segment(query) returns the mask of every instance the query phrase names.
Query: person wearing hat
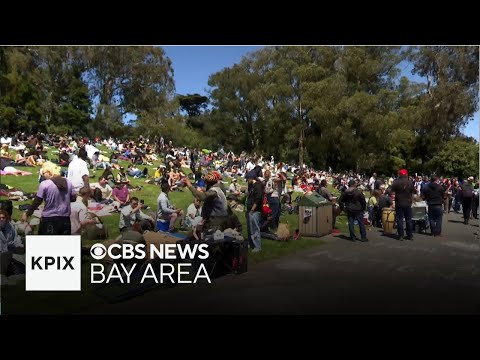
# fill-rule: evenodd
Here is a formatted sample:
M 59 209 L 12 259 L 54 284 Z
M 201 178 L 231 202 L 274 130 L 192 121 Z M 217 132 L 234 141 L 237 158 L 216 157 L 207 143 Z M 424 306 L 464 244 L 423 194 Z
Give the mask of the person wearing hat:
M 360 241 L 364 242 L 368 242 L 365 225 L 363 221 L 363 214 L 366 209 L 366 201 L 364 196 L 362 192 L 356 188 L 356 184 L 355 180 L 351 179 L 348 183 L 349 188 L 344 191 L 340 197 L 339 202 L 341 206 L 345 211 L 347 215 L 350 236 L 350 240 L 358 240 L 355 234 L 354 223 L 356 219 L 359 226 L 361 238 Z
M 204 220 L 203 231 L 207 231 L 211 230 L 214 232 L 217 230 L 223 231 L 228 227 L 229 213 L 228 203 L 225 194 L 219 186 L 219 176 L 212 171 L 205 176 L 206 190 L 205 192 L 197 190 L 192 184 L 188 177 L 183 178 L 183 184 L 192 192 L 193 196 L 203 202 L 202 211 L 201 215 Z
M 473 197 L 473 183 L 474 179 L 473 177 L 469 177 L 468 179 L 463 181 L 462 185 L 460 187 L 460 198 L 461 200 L 464 219 L 464 225 L 468 225 L 469 220 L 472 207 Z
M 217 182 L 217 183 L 220 188 L 224 193 L 225 195 L 227 192 L 227 190 L 223 184 L 221 180 L 222 180 L 222 176 L 220 172 L 216 171 L 213 171 L 214 174 L 216 178 Z
M 395 213 L 397 225 L 398 239 L 400 240 L 404 239 L 408 240 L 413 240 L 412 205 L 413 196 L 416 192 L 413 185 L 408 178 L 408 173 L 406 169 L 401 169 L 399 172 L 399 177 L 393 181 L 391 190 L 392 196 L 395 200 Z M 406 225 L 406 232 L 407 236 L 404 238 L 404 225 L 403 220 L 405 219 Z

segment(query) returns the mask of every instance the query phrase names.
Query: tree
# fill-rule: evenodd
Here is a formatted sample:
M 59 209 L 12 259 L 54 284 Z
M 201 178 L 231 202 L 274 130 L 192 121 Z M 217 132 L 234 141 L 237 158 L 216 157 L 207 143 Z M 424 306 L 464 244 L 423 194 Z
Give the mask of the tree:
M 415 125 L 416 140 L 414 155 L 420 159 L 423 165 L 436 154 L 451 137 L 459 135 L 462 127 L 472 119 L 474 112 L 478 109 L 479 63 L 479 57 L 478 46 L 449 47 L 445 46 L 415 48 L 410 58 L 414 65 L 413 72 L 426 78 L 427 84 L 424 93 L 420 95 L 419 112 L 422 116 Z
M 206 110 L 208 105 L 209 100 L 208 97 L 197 94 L 188 94 L 186 95 L 179 95 L 177 96 L 180 106 L 181 110 L 185 111 L 190 118 L 197 117 L 201 115 L 202 111 Z
M 91 104 L 88 87 L 83 77 L 86 70 L 84 51 L 80 48 L 76 47 L 41 47 L 32 49 L 37 54 L 38 72 L 38 76 L 42 91 L 42 99 L 41 106 L 43 110 L 44 118 L 50 132 L 57 132 L 61 128 L 67 128 L 69 133 L 86 133 L 88 127 L 91 121 L 90 115 L 91 111 Z
M 237 122 L 241 125 L 242 131 L 234 135 L 241 141 L 233 141 L 239 145 L 235 150 L 241 150 L 248 149 L 255 151 L 261 143 L 261 133 L 259 132 L 258 125 L 262 118 L 261 109 L 258 103 L 259 99 L 253 91 L 261 81 L 260 76 L 252 69 L 253 59 L 244 58 L 241 63 L 211 75 L 209 79 L 209 84 L 213 89 L 210 94 L 212 105 L 222 114 L 221 117 L 226 120 L 226 124 L 233 122 Z M 221 123 L 214 123 L 218 126 L 215 131 L 219 133 L 225 130 L 225 125 Z
M 142 47 L 90 47 L 86 48 L 86 57 L 89 71 L 85 74 L 90 86 L 90 94 L 92 99 L 96 99 L 95 121 L 107 121 L 107 123 L 98 127 L 107 130 L 113 126 L 122 126 L 124 116 L 129 113 L 138 117 L 153 109 L 168 108 L 173 100 L 174 89 L 173 72 L 170 59 L 166 57 L 163 48 L 150 46 Z M 107 113 L 103 113 L 107 108 L 110 113 L 111 107 L 115 107 L 120 116 L 110 120 Z M 111 120 L 115 123 L 110 124 Z
M 188 116 L 186 120 L 187 125 L 195 129 L 202 130 L 204 126 L 203 120 L 204 120 L 201 116 L 207 108 L 209 100 L 208 97 L 197 94 L 188 94 L 186 95 L 178 95 L 177 97 L 180 107 L 180 109 L 186 112 Z
M 470 176 L 476 176 L 479 172 L 479 145 L 475 140 L 458 137 L 447 141 L 444 146 L 432 159 L 429 163 L 428 166 L 432 171 L 440 175 L 451 176 L 457 176 L 465 179 Z
M 41 82 L 37 81 L 38 71 L 34 57 L 28 48 L 24 47 L 2 48 L 0 59 L 0 128 L 5 131 L 12 133 L 20 130 L 29 132 L 33 128 L 40 130 L 47 130 L 45 124 L 42 120 L 42 109 L 39 105 L 42 99 L 41 86 Z

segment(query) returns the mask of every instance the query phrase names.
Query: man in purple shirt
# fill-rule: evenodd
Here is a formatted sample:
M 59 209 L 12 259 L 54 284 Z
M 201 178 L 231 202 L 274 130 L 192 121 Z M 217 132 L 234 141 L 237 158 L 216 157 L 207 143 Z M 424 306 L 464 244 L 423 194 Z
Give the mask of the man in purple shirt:
M 117 183 L 117 186 L 113 189 L 112 193 L 112 197 L 114 200 L 114 205 L 116 206 L 123 207 L 127 205 L 128 205 L 129 199 L 130 201 L 128 187 L 126 183 Z
M 39 227 L 39 235 L 71 235 L 71 226 L 70 219 L 71 207 L 70 203 L 76 199 L 71 181 L 60 176 L 60 168 L 51 162 L 46 162 L 41 169 L 46 180 L 41 182 L 35 198 L 32 204 L 29 208 L 22 216 L 22 221 L 26 222 L 28 218 L 38 207 L 43 202 L 45 203 Z

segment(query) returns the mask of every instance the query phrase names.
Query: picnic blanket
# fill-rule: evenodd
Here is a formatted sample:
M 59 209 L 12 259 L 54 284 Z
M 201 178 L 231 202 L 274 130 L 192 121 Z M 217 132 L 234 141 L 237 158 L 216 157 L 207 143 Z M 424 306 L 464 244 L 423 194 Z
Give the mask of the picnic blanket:
M 12 167 L 5 167 L 4 170 L 0 170 L 0 175 L 5 175 L 24 176 L 33 174 L 31 172 L 21 171 L 18 170 Z
M 98 203 L 93 202 L 88 205 L 88 211 L 93 213 L 99 217 L 107 216 L 112 215 L 112 214 L 114 210 L 114 206 L 112 205 L 106 205 Z

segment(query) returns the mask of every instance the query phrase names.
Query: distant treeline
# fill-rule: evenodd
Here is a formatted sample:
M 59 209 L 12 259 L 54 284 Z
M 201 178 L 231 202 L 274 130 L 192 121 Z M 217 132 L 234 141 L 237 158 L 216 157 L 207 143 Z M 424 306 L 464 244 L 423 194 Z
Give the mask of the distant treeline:
M 66 47 L 0 47 L 0 130 L 12 134 L 19 131 L 28 132 L 33 128 L 42 132 L 122 137 L 142 135 L 150 137 L 161 135 L 179 145 L 214 148 L 222 145 L 226 150 L 254 152 L 286 161 L 305 162 L 318 168 L 338 170 L 373 171 L 389 174 L 404 166 L 415 172 L 435 172 L 447 175 L 478 174 L 478 144 L 472 139 L 461 135 L 461 129 L 470 121 L 478 107 L 479 55 L 477 46 L 453 47 L 444 46 L 426 47 L 265 47 L 244 57 L 240 63 L 211 75 L 208 84 L 212 89 L 208 97 L 195 94 L 175 94 L 174 66 L 161 47 Z M 425 82 L 416 83 L 401 75 L 401 69 L 407 66 Z M 126 114 L 133 121 L 125 123 Z

